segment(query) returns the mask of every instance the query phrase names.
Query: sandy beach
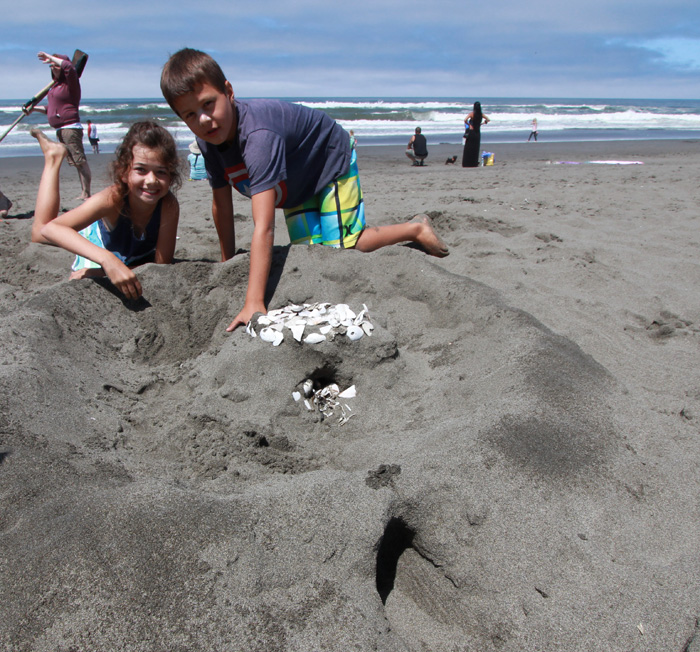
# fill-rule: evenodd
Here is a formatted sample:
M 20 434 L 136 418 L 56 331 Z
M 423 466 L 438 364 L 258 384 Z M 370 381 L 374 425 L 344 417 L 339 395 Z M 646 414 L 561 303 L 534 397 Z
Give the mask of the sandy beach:
M 413 247 L 397 246 L 371 253 L 290 246 L 279 210 L 268 308 L 315 302 L 345 303 L 358 313 L 365 304 L 375 329 L 371 336 L 303 344 L 288 336 L 279 347 L 225 328 L 244 303 L 252 228 L 250 201 L 234 196 L 239 255 L 220 264 L 208 182 L 185 182 L 179 193 L 181 215 L 175 265 L 140 267 L 144 296 L 138 303 L 122 300 L 106 281 L 67 281 L 72 255 L 28 241 L 42 158 L 0 158 L 0 188 L 15 204 L 0 226 L 0 496 L 0 648 L 13 652 L 193 652 L 357 650 L 424 652 L 675 652 L 700 650 L 700 474 L 700 312 L 699 215 L 700 141 L 549 143 L 482 146 L 495 154 L 495 166 L 468 169 L 443 163 L 461 147 L 430 144 L 426 167 L 412 167 L 401 148 L 359 147 L 358 158 L 369 225 L 390 224 L 426 212 L 451 250 L 447 259 L 432 258 Z M 345 424 L 296 403 L 291 394 L 307 379 L 357 389 Z M 66 163 L 61 172 L 63 208 L 77 206 L 78 176 Z M 109 155 L 90 155 L 94 192 L 107 186 Z

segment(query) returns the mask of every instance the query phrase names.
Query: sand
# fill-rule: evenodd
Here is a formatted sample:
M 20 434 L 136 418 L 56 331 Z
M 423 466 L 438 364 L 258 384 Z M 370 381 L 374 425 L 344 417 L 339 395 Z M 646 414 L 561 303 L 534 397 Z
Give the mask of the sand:
M 372 337 L 307 345 L 286 338 L 279 348 L 225 328 L 243 304 L 252 224 L 249 201 L 236 200 L 239 256 L 220 264 L 207 182 L 187 182 L 179 193 L 182 214 L 175 265 L 142 267 L 143 300 L 122 301 L 106 282 L 67 280 L 70 254 L 28 241 L 41 158 L 0 159 L 0 188 L 15 202 L 9 218 L 0 224 L 0 386 L 0 648 L 13 652 L 377 650 L 381 652 L 699 650 L 700 601 L 699 434 L 700 415 L 698 215 L 699 142 L 660 142 L 494 145 L 495 166 L 467 170 L 443 164 L 459 147 L 432 145 L 426 167 L 412 168 L 402 149 L 359 147 L 360 168 L 370 224 L 387 224 L 427 212 L 452 253 L 437 260 L 410 246 L 395 246 L 372 254 L 290 246 L 279 216 L 269 306 L 320 301 L 368 307 L 375 329 Z M 357 388 L 351 420 L 342 425 L 294 402 L 292 392 L 308 378 Z M 76 172 L 63 167 L 64 208 L 72 208 L 80 189 Z M 108 155 L 89 156 L 96 190 L 105 186 Z M 556 164 L 602 159 L 643 161 L 643 165 Z

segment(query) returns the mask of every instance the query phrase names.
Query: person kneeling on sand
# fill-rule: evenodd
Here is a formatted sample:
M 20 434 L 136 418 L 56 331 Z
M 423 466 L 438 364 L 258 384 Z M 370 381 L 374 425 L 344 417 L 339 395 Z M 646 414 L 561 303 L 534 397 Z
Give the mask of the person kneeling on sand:
M 407 145 L 406 156 L 413 161 L 413 166 L 424 166 L 424 160 L 428 155 L 426 136 L 422 135 L 420 127 L 416 127 L 414 135 L 412 136 Z
M 283 208 L 291 244 L 319 244 L 368 252 L 393 244 L 410 241 L 419 244 L 429 255 L 448 256 L 448 249 L 435 232 L 427 216 L 418 216 L 406 223 L 370 228 L 366 226 L 355 149 L 351 147 L 350 135 L 325 113 L 301 105 L 273 100 L 236 100 L 231 85 L 216 62 L 204 52 L 187 48 L 172 55 L 162 70 L 161 89 L 170 106 L 195 135 L 204 158 L 213 193 L 213 216 L 220 241 L 222 260 L 230 259 L 235 253 L 232 187 L 251 198 L 254 227 L 250 251 L 250 270 L 245 304 L 228 327 L 228 332 L 247 323 L 256 312 L 266 313 L 264 298 L 272 261 L 275 208 Z
M 39 142 L 44 155 L 44 167 L 37 196 L 31 241 L 59 246 L 77 255 L 70 279 L 102 276 L 106 275 L 127 299 L 138 299 L 142 294 L 142 286 L 130 267 L 147 262 L 171 263 L 173 259 L 179 215 L 179 204 L 172 192 L 181 182 L 176 144 L 169 132 L 153 122 L 139 122 L 132 125 L 116 152 L 111 171 L 114 183 L 75 208 L 59 216 L 60 199 L 59 170 L 68 150 L 63 144 L 51 140 L 36 127 L 29 131 Z

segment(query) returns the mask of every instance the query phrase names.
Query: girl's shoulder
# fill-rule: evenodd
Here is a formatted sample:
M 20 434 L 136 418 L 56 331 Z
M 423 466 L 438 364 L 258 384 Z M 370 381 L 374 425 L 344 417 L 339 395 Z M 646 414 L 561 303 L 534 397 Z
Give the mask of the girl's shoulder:
M 173 219 L 177 220 L 179 217 L 179 203 L 175 195 L 170 190 L 161 201 L 161 225 L 164 221 L 168 221 Z
M 86 201 L 93 204 L 96 211 L 99 211 L 101 218 L 107 222 L 113 227 L 117 221 L 124 205 L 124 201 L 120 194 L 116 185 L 112 185 L 95 194 Z
M 168 191 L 168 193 L 163 197 L 162 201 L 163 207 L 168 207 L 179 206 L 179 202 L 177 198 L 172 191 Z

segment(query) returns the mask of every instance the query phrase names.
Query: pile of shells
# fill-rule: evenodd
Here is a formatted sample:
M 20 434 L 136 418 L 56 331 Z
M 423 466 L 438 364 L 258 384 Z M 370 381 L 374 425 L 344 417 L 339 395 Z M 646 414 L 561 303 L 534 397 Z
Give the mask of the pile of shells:
M 356 394 L 355 384 L 341 392 L 339 386 L 333 383 L 315 390 L 313 380 L 307 379 L 302 384 L 301 391 L 293 391 L 292 396 L 296 402 L 303 400 L 304 404 L 309 411 L 317 410 L 326 418 L 338 417 L 339 424 L 342 425 L 348 421 L 352 415 L 352 410 L 345 400 L 355 398 Z
M 284 340 L 285 329 L 289 330 L 296 341 L 313 344 L 333 339 L 340 334 L 353 341 L 372 334 L 374 327 L 370 322 L 367 306 L 363 304 L 363 309 L 357 314 L 346 304 L 315 303 L 299 305 L 291 304 L 285 307 L 269 311 L 267 315 L 257 314 L 247 323 L 246 332 L 253 336 L 277 346 Z

